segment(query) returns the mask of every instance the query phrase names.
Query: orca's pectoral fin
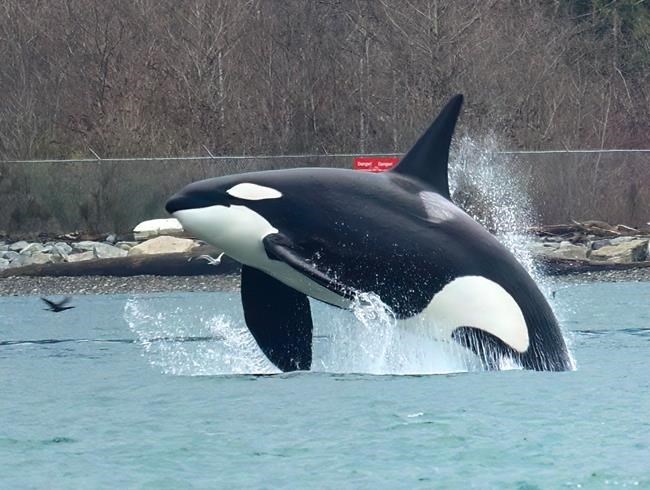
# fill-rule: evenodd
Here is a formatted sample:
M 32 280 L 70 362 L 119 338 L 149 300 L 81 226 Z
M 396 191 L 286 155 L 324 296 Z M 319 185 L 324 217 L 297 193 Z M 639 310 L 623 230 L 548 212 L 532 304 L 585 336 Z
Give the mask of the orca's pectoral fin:
M 345 286 L 332 277 L 318 269 L 315 265 L 306 260 L 299 252 L 297 248 L 288 237 L 280 233 L 275 233 L 266 236 L 263 240 L 264 247 L 268 257 L 273 260 L 277 260 L 283 262 L 323 287 L 345 298 L 350 299 L 354 297 L 354 291 L 350 288 Z
M 517 361 L 520 357 L 520 354 L 510 347 L 500 339 L 494 335 L 478 328 L 465 326 L 454 329 L 452 333 L 452 339 L 464 347 L 474 352 L 483 362 L 485 369 L 492 370 L 499 370 L 501 365 L 501 360 L 505 358 Z
M 243 264 L 241 276 L 241 295 L 246 323 L 257 344 L 271 362 L 284 372 L 310 369 L 312 360 L 312 332 L 313 328 L 309 301 L 306 295 L 287 286 L 261 271 Z

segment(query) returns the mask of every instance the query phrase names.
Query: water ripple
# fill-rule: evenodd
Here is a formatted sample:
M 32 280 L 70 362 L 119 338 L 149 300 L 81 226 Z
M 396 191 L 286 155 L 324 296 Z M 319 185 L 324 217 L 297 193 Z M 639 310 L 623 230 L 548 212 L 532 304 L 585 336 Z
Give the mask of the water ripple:
M 136 339 L 82 339 L 66 338 L 64 339 L 41 339 L 19 340 L 12 340 L 0 341 L 0 346 L 29 345 L 44 345 L 66 343 L 98 343 L 96 344 L 108 343 L 136 344 L 140 341 Z M 215 341 L 222 341 L 223 338 L 215 336 L 197 336 L 183 337 L 177 336 L 175 337 L 157 337 L 148 339 L 147 342 L 192 342 Z

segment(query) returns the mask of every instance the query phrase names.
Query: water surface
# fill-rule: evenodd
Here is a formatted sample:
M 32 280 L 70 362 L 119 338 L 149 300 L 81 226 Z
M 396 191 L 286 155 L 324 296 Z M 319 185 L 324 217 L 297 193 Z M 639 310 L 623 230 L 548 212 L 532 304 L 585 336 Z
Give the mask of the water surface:
M 650 488 L 650 283 L 597 283 L 580 285 L 556 284 L 555 305 L 568 336 L 579 369 L 561 374 L 514 371 L 408 376 L 358 373 L 440 368 L 413 343 L 386 349 L 358 321 L 322 306 L 315 307 L 317 373 L 261 376 L 234 373 L 274 371 L 247 338 L 237 297 L 226 293 L 162 294 L 138 296 L 80 296 L 74 299 L 76 309 L 56 315 L 43 311 L 37 297 L 0 298 L 0 488 L 215 488 L 219 487 L 290 488 L 574 488 L 633 487 Z M 378 338 L 396 343 L 389 331 L 380 331 Z M 408 358 L 408 348 L 413 348 L 415 360 Z

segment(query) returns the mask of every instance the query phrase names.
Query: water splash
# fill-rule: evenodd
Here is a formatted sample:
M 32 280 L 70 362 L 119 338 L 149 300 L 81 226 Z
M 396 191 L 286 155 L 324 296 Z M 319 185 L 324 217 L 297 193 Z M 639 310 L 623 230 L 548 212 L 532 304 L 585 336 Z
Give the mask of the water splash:
M 366 358 L 371 372 L 379 373 L 386 372 L 387 354 L 394 345 L 396 329 L 396 316 L 389 306 L 382 302 L 379 296 L 374 293 L 360 293 L 355 297 L 351 308 L 354 315 L 362 327 L 361 331 L 365 337 L 359 345 Z
M 168 297 L 151 296 L 128 299 L 123 315 L 142 348 L 142 355 L 152 366 L 165 374 L 197 376 L 205 375 L 270 374 L 279 372 L 266 358 L 258 347 L 238 311 L 224 311 L 223 304 L 231 300 L 238 301 L 238 295 L 230 293 L 186 293 L 173 298 L 178 306 L 173 305 Z M 460 346 L 431 338 L 425 333 L 398 326 L 393 313 L 374 293 L 358 294 L 351 311 L 341 310 L 313 301 L 314 333 L 312 371 L 334 373 L 397 374 L 438 374 L 480 369 L 480 364 L 473 364 L 465 358 Z M 178 340 L 187 337 L 200 340 L 189 342 Z M 219 309 L 219 314 L 212 312 L 212 308 Z
M 535 279 L 540 279 L 541 275 L 534 262 L 528 247 L 527 229 L 537 221 L 537 216 L 527 192 L 529 177 L 516 169 L 521 168 L 515 155 L 498 154 L 500 147 L 495 136 L 489 135 L 477 140 L 464 136 L 455 147 L 450 165 L 450 189 L 454 202 L 495 235 L 515 256 Z
M 324 372 L 349 372 L 375 374 L 402 374 L 406 372 L 422 372 L 421 368 L 413 365 L 417 358 L 411 355 L 402 338 L 402 329 L 397 325 L 395 313 L 374 293 L 357 293 L 350 308 L 352 315 L 348 312 L 334 310 L 330 307 L 313 303 L 312 307 L 316 332 L 320 340 L 314 350 L 314 361 L 312 369 Z
M 202 307 L 191 308 L 178 306 L 170 309 L 165 307 L 165 302 L 160 298 L 132 298 L 125 303 L 124 318 L 142 346 L 142 354 L 152 366 L 160 369 L 162 373 L 175 375 L 262 374 L 268 374 L 280 372 L 264 356 L 245 325 L 237 323 L 226 314 L 211 314 Z M 192 337 L 211 339 L 194 342 L 181 342 L 175 339 L 187 336 L 190 331 Z
M 454 202 L 495 235 L 500 242 L 514 255 L 532 277 L 548 301 L 553 306 L 560 325 L 564 323 L 565 317 L 563 311 L 557 307 L 552 297 L 553 283 L 538 267 L 529 248 L 530 238 L 526 230 L 540 221 L 527 191 L 531 185 L 530 177 L 521 170 L 527 167 L 518 161 L 516 155 L 499 153 L 502 149 L 495 135 L 489 134 L 477 140 L 464 135 L 455 146 L 452 153 L 449 171 L 451 196 Z M 562 329 L 572 363 L 575 369 L 575 359 L 571 353 L 572 337 L 566 330 Z

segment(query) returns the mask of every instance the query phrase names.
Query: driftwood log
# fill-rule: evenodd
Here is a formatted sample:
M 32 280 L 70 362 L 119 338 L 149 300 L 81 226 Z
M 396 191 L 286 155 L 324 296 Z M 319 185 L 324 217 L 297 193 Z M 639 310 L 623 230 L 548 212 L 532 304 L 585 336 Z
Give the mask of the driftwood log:
M 542 268 L 544 272 L 550 275 L 560 275 L 576 273 L 597 272 L 606 271 L 629 270 L 650 267 L 650 261 L 626 263 L 615 263 L 600 261 L 554 258 L 546 256 L 536 256 L 534 259 Z
M 573 241 L 588 235 L 600 238 L 613 238 L 623 236 L 650 236 L 650 229 L 637 229 L 621 224 L 614 226 L 602 221 L 588 221 L 580 222 L 574 221 L 570 224 L 545 225 L 530 228 L 529 231 L 537 236 L 546 237 L 561 237 Z

